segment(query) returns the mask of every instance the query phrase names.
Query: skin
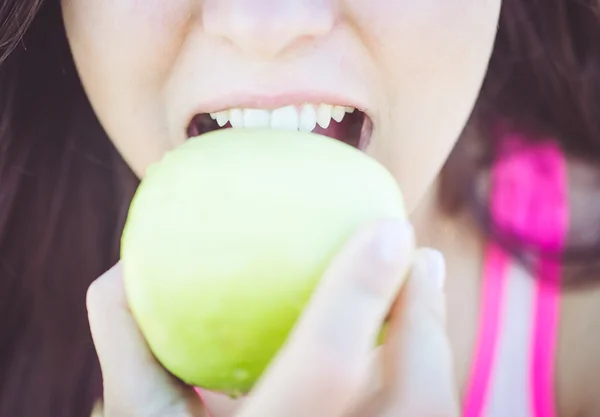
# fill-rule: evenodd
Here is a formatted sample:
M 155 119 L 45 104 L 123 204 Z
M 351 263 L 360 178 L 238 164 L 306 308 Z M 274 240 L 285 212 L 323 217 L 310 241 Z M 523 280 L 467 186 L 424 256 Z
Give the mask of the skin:
M 185 140 L 187 124 L 194 113 L 215 111 L 233 107 L 246 96 L 283 96 L 287 104 L 301 103 L 304 97 L 322 97 L 321 102 L 351 105 L 365 111 L 374 122 L 374 132 L 366 152 L 384 164 L 395 176 L 403 190 L 419 244 L 436 247 L 444 253 L 449 277 L 445 292 L 449 312 L 436 315 L 416 314 L 422 327 L 434 317 L 447 326 L 429 327 L 422 339 L 409 330 L 414 324 L 398 319 L 394 339 L 400 335 L 416 340 L 408 349 L 397 344 L 387 360 L 406 363 L 412 352 L 426 347 L 430 337 L 451 341 L 452 361 L 441 363 L 430 389 L 409 395 L 398 387 L 415 378 L 425 365 L 414 359 L 415 369 L 400 368 L 390 379 L 395 401 L 385 402 L 388 414 L 411 417 L 434 414 L 424 407 L 439 395 L 443 416 L 455 416 L 456 393 L 462 392 L 467 379 L 477 323 L 483 242 L 477 232 L 461 221 L 441 217 L 435 200 L 436 180 L 472 109 L 487 66 L 496 31 L 501 0 L 200 0 L 63 0 L 63 9 L 67 33 L 82 82 L 102 123 L 120 153 L 141 178 L 149 165 Z M 131 407 L 146 407 L 140 397 L 159 391 L 166 395 L 164 404 L 176 404 L 191 415 L 197 398 L 165 376 L 161 368 L 153 362 L 128 315 L 121 292 L 118 268 L 107 273 L 90 292 L 90 320 L 107 380 L 109 417 Z M 596 367 L 595 354 L 600 348 L 600 338 L 591 336 L 589 317 L 600 317 L 598 290 L 564 295 L 558 353 L 558 403 L 560 416 L 583 416 L 600 414 L 600 404 L 591 388 L 600 384 L 589 367 Z M 302 330 L 271 375 L 266 377 L 248 410 L 239 416 L 269 416 L 264 409 L 281 405 L 281 397 L 293 405 L 300 397 L 290 398 L 291 392 L 298 392 L 321 379 L 312 374 L 292 385 L 276 382 L 295 372 L 293 356 L 312 342 Z M 305 415 L 347 416 L 336 395 L 348 396 L 353 389 L 347 386 L 341 395 L 327 391 L 326 401 L 314 391 L 307 393 L 315 409 L 296 408 Z M 379 278 L 377 262 L 358 253 L 342 258 L 340 271 L 351 271 L 361 265 Z M 102 328 L 120 329 L 131 347 L 110 348 Z M 408 287 L 398 310 L 406 312 L 419 303 L 429 305 Z M 136 391 L 121 381 L 127 373 L 150 382 Z M 228 408 L 232 405 L 211 394 L 205 396 L 215 409 Z M 425 399 L 415 406 L 416 412 L 397 405 L 412 398 Z M 95 311 L 110 311 L 113 307 L 122 317 L 99 318 Z M 336 272 L 332 280 L 352 280 L 352 273 Z M 326 311 L 317 306 L 306 314 L 314 320 Z M 360 340 L 360 329 L 351 328 L 345 337 Z M 398 294 L 391 292 L 380 300 L 384 306 Z M 292 415 L 294 407 L 272 415 Z M 440 343 L 439 357 L 444 357 L 445 343 Z M 445 386 L 449 374 L 454 375 L 454 383 Z M 442 300 L 432 309 L 444 311 Z M 369 244 L 363 242 L 362 250 L 369 252 Z M 308 329 L 317 322 L 306 319 Z M 586 341 L 576 345 L 568 340 Z M 398 260 L 407 254 L 399 251 Z M 140 355 L 146 362 L 135 361 Z
M 331 93 L 320 101 L 332 104 L 349 104 L 366 110 L 373 120 L 375 131 L 367 151 L 391 170 L 401 184 L 410 212 L 414 209 L 437 175 L 471 111 L 486 69 L 496 30 L 501 0 L 395 0 L 169 0 L 63 0 L 63 8 L 67 34 L 82 81 L 99 118 L 120 152 L 139 176 L 143 176 L 147 166 L 186 139 L 186 128 L 192 114 L 235 107 L 236 98 L 215 104 L 224 97 L 252 94 L 292 96 L 287 104 L 295 104 L 306 95 L 323 96 L 319 92 Z M 330 103 L 329 95 L 339 96 L 341 102 Z

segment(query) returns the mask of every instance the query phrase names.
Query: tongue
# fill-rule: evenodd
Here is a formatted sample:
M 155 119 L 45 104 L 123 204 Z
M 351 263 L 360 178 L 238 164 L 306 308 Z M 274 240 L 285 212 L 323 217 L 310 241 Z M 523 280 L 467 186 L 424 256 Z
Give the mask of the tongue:
M 337 123 L 334 121 L 331 122 L 329 126 L 325 129 L 318 125 L 316 127 L 312 132 L 318 134 L 330 137 L 336 139 L 340 140 L 344 140 L 346 133 L 346 129 L 344 125 L 345 119 L 341 123 Z

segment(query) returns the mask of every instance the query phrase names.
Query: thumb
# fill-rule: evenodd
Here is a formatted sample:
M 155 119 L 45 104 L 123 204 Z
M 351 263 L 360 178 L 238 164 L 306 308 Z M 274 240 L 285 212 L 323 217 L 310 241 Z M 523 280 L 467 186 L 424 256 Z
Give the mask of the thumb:
M 362 228 L 340 252 L 332 262 L 285 345 L 272 363 L 238 417 L 271 416 L 283 417 L 302 416 L 332 416 L 347 415 L 347 410 L 352 408 L 366 376 L 375 340 L 388 311 L 405 279 L 405 273 L 413 253 L 414 237 L 411 225 L 395 219 L 385 219 Z

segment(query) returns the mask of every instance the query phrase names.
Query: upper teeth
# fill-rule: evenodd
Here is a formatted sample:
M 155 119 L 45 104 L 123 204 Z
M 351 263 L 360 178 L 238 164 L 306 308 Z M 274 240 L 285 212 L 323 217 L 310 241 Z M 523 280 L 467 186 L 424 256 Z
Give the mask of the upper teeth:
M 325 104 L 316 105 L 312 104 L 307 104 L 300 106 L 292 105 L 272 110 L 260 109 L 234 109 L 226 110 L 214 113 L 210 113 L 211 118 L 217 121 L 218 124 L 221 128 L 229 122 L 233 128 L 261 128 L 270 127 L 275 129 L 296 130 L 309 132 L 315 129 L 317 125 L 325 129 L 329 127 L 332 119 L 339 123 L 342 121 L 346 113 L 352 113 L 355 109 L 350 107 L 336 106 Z

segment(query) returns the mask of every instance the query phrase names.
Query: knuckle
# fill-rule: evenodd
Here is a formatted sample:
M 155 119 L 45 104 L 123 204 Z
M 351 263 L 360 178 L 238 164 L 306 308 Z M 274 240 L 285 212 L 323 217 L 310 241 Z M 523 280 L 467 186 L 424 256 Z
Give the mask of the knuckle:
M 86 304 L 88 311 L 94 311 L 98 306 L 102 304 L 103 294 L 105 292 L 99 279 L 93 282 L 88 288 L 86 294 Z
M 394 294 L 404 279 L 402 272 L 396 265 L 388 264 L 362 263 L 349 270 L 348 283 L 352 290 L 355 294 L 361 294 L 363 297 L 378 300 L 387 300 Z
M 94 281 L 88 288 L 86 294 L 86 307 L 90 321 L 93 321 L 104 313 L 110 308 L 109 304 L 113 303 L 114 293 L 109 282 L 107 281 L 107 277 L 103 276 Z
M 91 283 L 86 292 L 86 305 L 89 311 L 103 308 L 108 304 L 115 304 L 120 302 L 122 297 L 122 289 L 120 285 L 119 276 L 113 269 L 111 269 Z

